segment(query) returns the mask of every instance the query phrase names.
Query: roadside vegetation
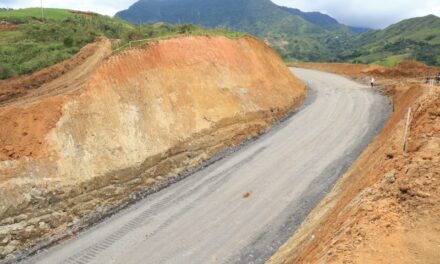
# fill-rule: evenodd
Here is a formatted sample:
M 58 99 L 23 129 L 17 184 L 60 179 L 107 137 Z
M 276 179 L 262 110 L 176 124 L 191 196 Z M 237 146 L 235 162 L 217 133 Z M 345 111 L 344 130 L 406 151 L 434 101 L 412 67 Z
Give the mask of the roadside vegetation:
M 58 9 L 45 9 L 45 20 L 41 22 L 41 10 L 36 8 L 0 11 L 0 20 L 15 26 L 10 30 L 0 31 L 0 80 L 32 73 L 70 58 L 84 46 L 102 36 L 115 40 L 115 48 L 131 46 L 140 45 L 152 39 L 171 37 L 179 35 L 223 35 L 230 38 L 237 38 L 244 35 L 241 33 L 231 32 L 221 29 L 215 29 L 209 30 L 188 24 L 178 25 L 172 25 L 164 23 L 159 23 L 148 25 L 136 26 L 117 18 L 112 18 L 91 13 L 73 11 Z M 136 42 L 138 40 L 146 40 Z

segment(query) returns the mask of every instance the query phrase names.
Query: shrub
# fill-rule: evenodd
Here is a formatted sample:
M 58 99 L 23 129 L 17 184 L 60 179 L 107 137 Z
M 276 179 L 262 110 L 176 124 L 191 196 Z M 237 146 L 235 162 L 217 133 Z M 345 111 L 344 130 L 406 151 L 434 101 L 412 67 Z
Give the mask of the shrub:
M 190 33 L 194 30 L 195 27 L 193 25 L 189 24 L 183 24 L 179 26 L 179 31 L 177 31 L 181 34 L 185 34 Z
M 72 37 L 68 36 L 70 37 L 66 37 L 63 42 L 64 44 L 64 46 L 68 47 L 72 47 L 74 45 L 74 41 Z
M 16 75 L 15 71 L 13 70 L 12 66 L 5 64 L 4 65 L 0 65 L 0 79 L 5 79 L 10 78 Z

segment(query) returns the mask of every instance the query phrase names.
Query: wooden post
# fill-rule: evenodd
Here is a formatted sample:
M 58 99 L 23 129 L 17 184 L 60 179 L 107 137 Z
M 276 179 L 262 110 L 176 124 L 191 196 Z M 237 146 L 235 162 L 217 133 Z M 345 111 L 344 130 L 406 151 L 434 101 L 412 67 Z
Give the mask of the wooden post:
M 407 141 L 409 134 L 410 130 L 410 126 L 411 110 L 411 106 L 408 110 L 408 112 L 406 122 L 405 130 L 404 134 L 403 149 L 403 154 L 406 155 L 407 147 Z

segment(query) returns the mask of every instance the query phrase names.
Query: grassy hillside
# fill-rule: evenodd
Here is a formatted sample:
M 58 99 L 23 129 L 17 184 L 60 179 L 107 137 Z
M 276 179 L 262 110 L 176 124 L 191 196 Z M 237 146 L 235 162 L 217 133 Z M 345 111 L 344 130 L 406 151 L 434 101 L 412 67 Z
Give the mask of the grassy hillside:
M 26 8 L 28 9 L 10 10 L 0 10 L 0 18 L 19 19 L 26 19 L 30 17 L 37 18 L 41 18 L 41 9 L 39 8 Z M 69 17 L 73 16 L 73 15 L 69 10 L 59 9 L 44 9 L 44 14 L 47 19 L 56 20 L 63 20 Z
M 352 40 L 350 44 L 344 47 L 345 51 L 341 51 L 339 58 L 342 60 L 365 63 L 374 63 L 388 66 L 392 66 L 405 59 L 415 59 L 430 65 L 436 65 L 440 66 L 440 18 L 433 15 L 409 19 L 393 25 L 383 30 L 372 31 L 360 35 Z
M 62 61 L 71 57 L 87 44 L 92 42 L 102 35 L 112 39 L 118 39 L 121 46 L 131 41 L 183 34 L 210 35 L 224 35 L 232 38 L 241 36 L 241 33 L 230 32 L 222 30 L 208 30 L 190 25 L 171 25 L 162 23 L 150 25 L 135 26 L 117 18 L 112 18 L 96 14 L 56 9 L 45 9 L 46 20 L 43 24 L 40 19 L 41 13 L 40 9 L 31 8 L 11 11 L 0 11 L 0 21 L 6 21 L 11 25 L 16 25 L 15 28 L 4 31 L 0 30 L 0 79 L 4 79 L 25 74 L 29 74 Z
M 0 32 L 0 79 L 32 73 L 43 68 L 57 63 L 69 58 L 76 53 L 84 46 L 93 41 L 98 37 L 104 35 L 114 38 L 118 38 L 126 31 L 132 27 L 123 21 L 93 14 L 83 15 L 78 15 L 68 10 L 52 9 L 45 9 L 45 24 L 40 21 L 41 13 L 40 9 L 33 8 L 8 11 L 0 11 L 0 21 L 6 21 L 17 26 L 16 29 Z

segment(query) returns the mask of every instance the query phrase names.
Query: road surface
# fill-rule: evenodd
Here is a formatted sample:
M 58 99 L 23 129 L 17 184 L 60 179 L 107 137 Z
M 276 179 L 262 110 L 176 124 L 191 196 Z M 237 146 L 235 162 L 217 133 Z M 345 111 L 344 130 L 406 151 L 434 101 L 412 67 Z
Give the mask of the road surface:
M 125 263 L 263 263 L 286 241 L 315 205 L 321 200 L 344 170 L 352 163 L 383 125 L 390 112 L 389 100 L 366 87 L 337 75 L 302 69 L 293 69 L 294 73 L 309 84 L 310 94 L 304 106 L 288 119 L 257 140 L 218 162 L 159 192 L 154 194 L 113 216 L 69 241 L 50 249 L 24 261 L 26 263 Z

